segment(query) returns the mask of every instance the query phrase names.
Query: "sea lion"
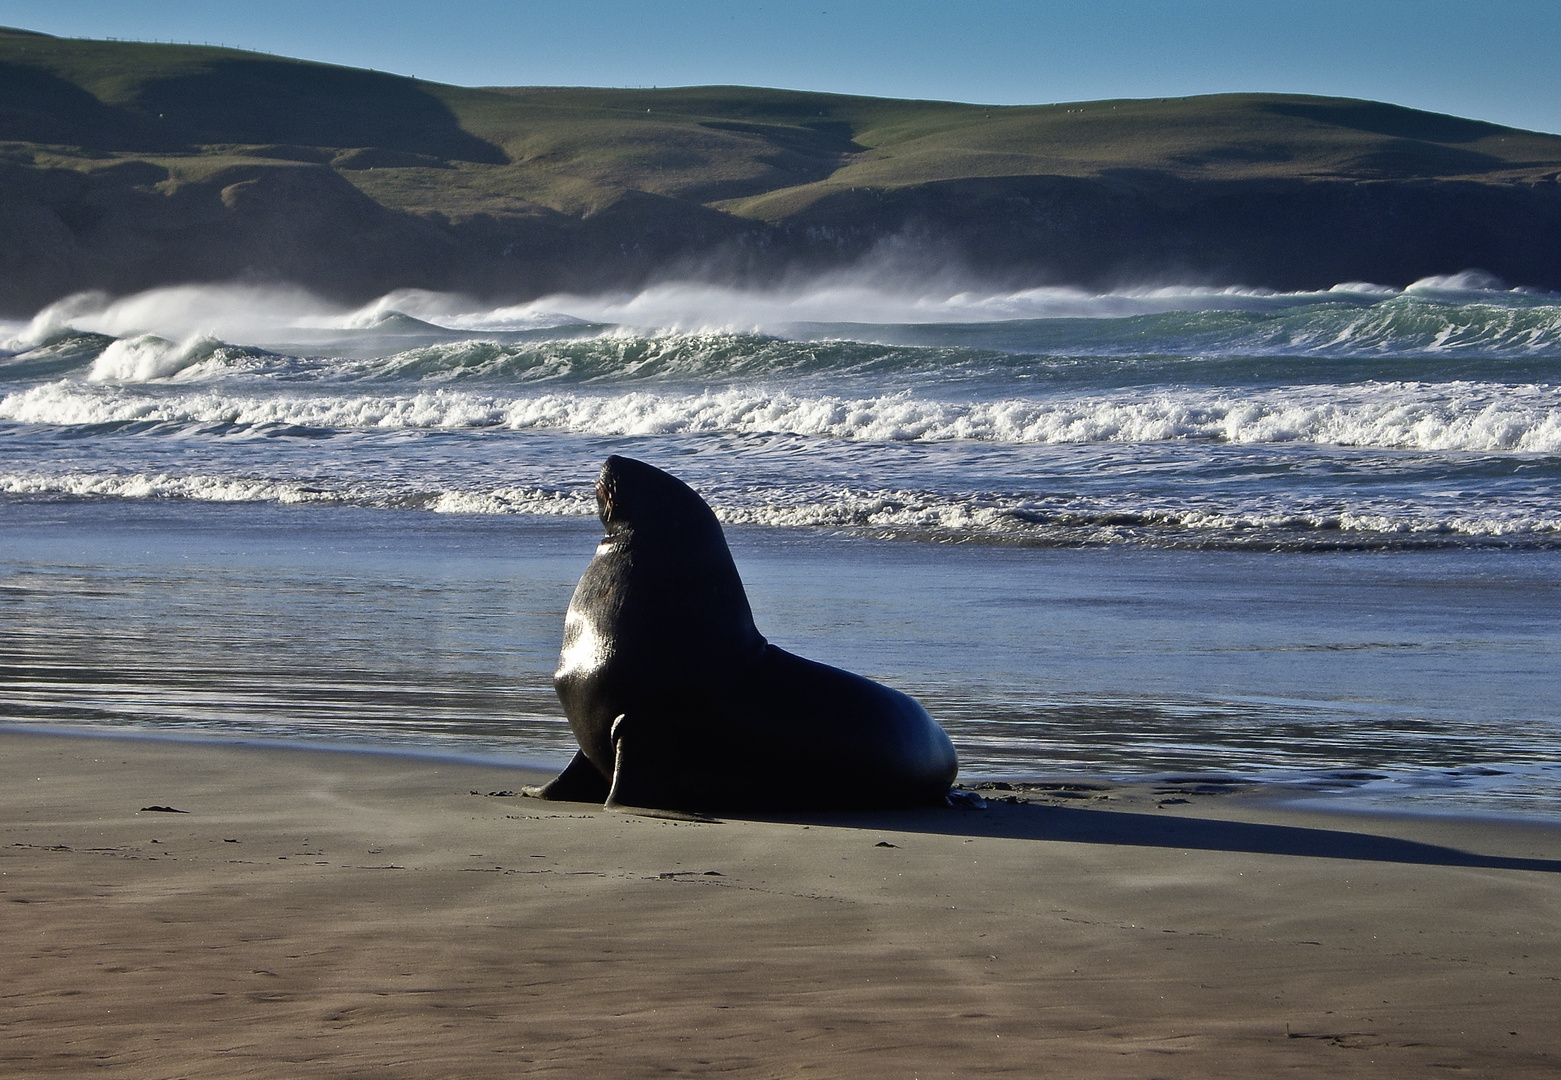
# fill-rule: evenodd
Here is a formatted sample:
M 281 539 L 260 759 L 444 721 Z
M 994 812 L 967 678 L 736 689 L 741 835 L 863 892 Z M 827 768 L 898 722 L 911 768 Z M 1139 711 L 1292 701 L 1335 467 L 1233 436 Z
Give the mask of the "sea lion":
M 946 734 L 913 698 L 858 675 L 793 655 L 767 642 L 755 626 L 748 599 L 717 519 L 703 499 L 683 482 L 648 464 L 614 455 L 606 460 L 595 490 L 605 534 L 571 597 L 554 684 L 581 750 L 558 777 L 533 793 L 541 797 L 664 810 L 805 810 L 911 806 L 942 803 L 957 772 L 957 756 Z

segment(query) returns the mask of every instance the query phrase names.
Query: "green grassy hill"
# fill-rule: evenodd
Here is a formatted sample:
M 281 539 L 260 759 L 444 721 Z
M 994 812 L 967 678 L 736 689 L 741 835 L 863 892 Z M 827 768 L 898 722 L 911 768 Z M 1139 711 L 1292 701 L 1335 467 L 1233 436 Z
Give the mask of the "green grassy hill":
M 16 311 L 82 286 L 126 290 L 164 281 L 221 277 L 284 278 L 348 297 L 406 284 L 501 295 L 628 284 L 680 268 L 761 280 L 794 266 L 838 265 L 892 236 L 916 236 L 927 252 L 987 276 L 1100 283 L 1134 275 L 1224 278 L 1281 287 L 1363 277 L 1387 281 L 1477 266 L 1532 284 L 1561 285 L 1561 258 L 1535 246 L 1556 236 L 1561 137 L 1368 102 L 1265 94 L 1011 107 L 879 99 L 735 87 L 622 90 L 579 88 L 464 88 L 223 48 L 62 39 L 0 30 L 0 238 L 24 269 L 0 273 L 0 308 Z

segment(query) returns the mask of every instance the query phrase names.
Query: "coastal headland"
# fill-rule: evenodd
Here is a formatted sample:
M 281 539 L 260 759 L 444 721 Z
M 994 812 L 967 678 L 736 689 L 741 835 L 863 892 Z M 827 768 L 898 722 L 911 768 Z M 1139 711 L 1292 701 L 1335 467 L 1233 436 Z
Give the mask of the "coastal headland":
M 473 762 L 212 743 L 36 734 L 0 732 L 0 902 L 5 913 L 0 1072 L 33 1076 L 353 1076 L 678 1075 L 924 1077 L 1052 1074 L 1087 1077 L 1408 1076 L 1443 1068 L 1474 1077 L 1552 1077 L 1560 1060 L 1561 831 L 1517 822 L 1322 814 L 1196 783 L 1031 785 L 989 792 L 991 808 L 687 822 L 517 797 L 517 788 L 544 775 Z
M 0 315 L 26 315 L 69 293 L 94 289 L 123 294 L 165 284 L 219 281 L 288 282 L 336 300 L 363 301 L 400 287 L 453 291 L 492 301 L 640 286 L 660 278 L 708 278 L 760 287 L 833 270 L 1029 285 L 1233 284 L 1307 290 L 1355 280 L 1394 286 L 1477 268 L 1515 285 L 1561 289 L 1561 137 L 1360 100 L 1260 94 L 1002 107 L 745 88 L 466 88 L 219 47 L 71 39 L 0 29 Z

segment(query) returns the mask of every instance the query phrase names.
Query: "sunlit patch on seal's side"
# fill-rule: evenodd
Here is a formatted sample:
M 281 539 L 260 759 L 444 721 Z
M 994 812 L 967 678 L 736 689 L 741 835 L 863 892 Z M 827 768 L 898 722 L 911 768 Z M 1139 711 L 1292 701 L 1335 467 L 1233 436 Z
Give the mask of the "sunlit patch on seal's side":
M 611 643 L 599 633 L 591 617 L 576 610 L 571 610 L 566 614 L 564 636 L 559 665 L 555 674 L 555 679 L 561 679 L 600 668 L 611 655 Z

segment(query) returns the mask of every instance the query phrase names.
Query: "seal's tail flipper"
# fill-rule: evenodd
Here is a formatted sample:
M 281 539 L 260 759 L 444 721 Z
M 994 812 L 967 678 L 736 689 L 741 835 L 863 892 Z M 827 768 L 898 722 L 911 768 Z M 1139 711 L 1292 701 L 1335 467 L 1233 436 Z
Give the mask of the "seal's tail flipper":
M 544 800 L 601 803 L 608 799 L 610 791 L 609 782 L 581 751 L 577 751 L 573 759 L 559 775 L 545 785 L 524 789 L 524 794 Z

